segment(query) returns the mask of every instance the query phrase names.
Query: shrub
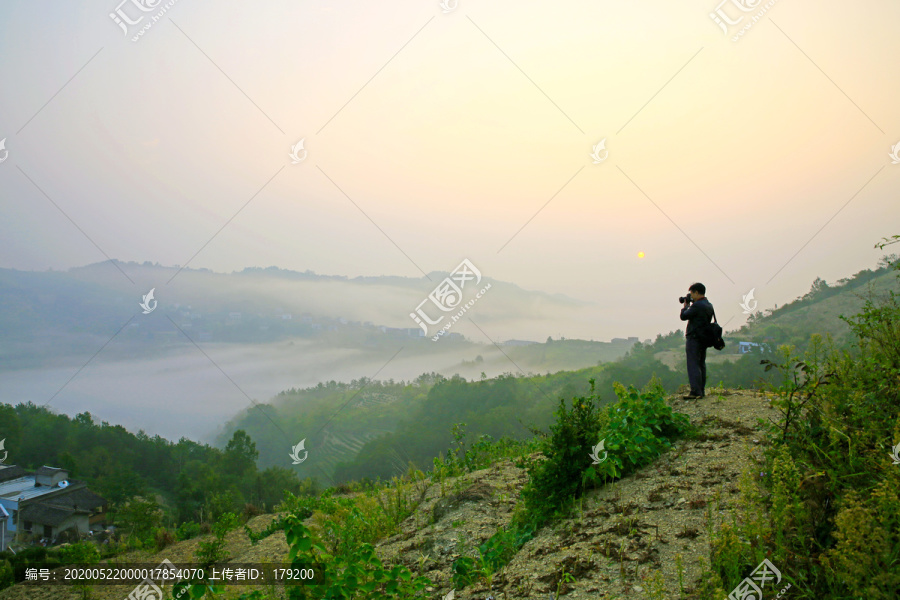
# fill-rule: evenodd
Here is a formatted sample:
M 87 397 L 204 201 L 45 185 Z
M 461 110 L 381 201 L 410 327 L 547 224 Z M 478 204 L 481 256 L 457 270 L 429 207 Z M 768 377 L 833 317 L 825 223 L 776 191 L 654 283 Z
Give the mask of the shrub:
M 176 537 L 178 541 L 184 541 L 199 536 L 202 532 L 201 524 L 191 521 L 186 521 L 177 527 L 176 532 Z
M 12 564 L 8 560 L 4 560 L 0 562 L 0 590 L 2 590 L 13 585 L 14 583 Z
M 91 542 L 85 541 L 52 550 L 52 554 L 54 554 L 61 564 L 92 564 L 97 563 L 100 559 L 100 553 L 95 544 Z
M 176 536 L 173 532 L 166 528 L 157 528 L 154 533 L 156 551 L 161 551 L 176 542 Z
M 388 569 L 377 556 L 371 544 L 363 543 L 340 555 L 328 554 L 324 546 L 312 537 L 310 530 L 305 527 L 297 515 L 288 515 L 285 520 L 287 541 L 290 547 L 289 558 L 293 568 L 307 568 L 314 565 L 316 573 L 316 583 L 299 586 L 291 586 L 288 590 L 288 597 L 292 600 L 320 599 L 324 600 L 341 599 L 363 600 L 404 599 L 412 597 L 429 585 L 434 585 L 429 578 L 421 576 L 414 578 L 408 568 L 401 565 Z
M 244 522 L 256 516 L 263 514 L 263 510 L 251 503 L 245 503 L 243 511 L 243 516 Z
M 240 518 L 234 513 L 224 513 L 212 527 L 214 537 L 212 540 L 202 541 L 199 544 L 195 556 L 202 567 L 207 568 L 213 565 L 224 561 L 229 558 L 229 552 L 224 549 L 225 544 L 224 537 L 230 531 L 240 526 Z
M 592 480 L 596 481 L 600 475 L 608 475 L 615 479 L 631 473 L 655 460 L 660 454 L 671 447 L 670 440 L 687 433 L 691 428 L 688 417 L 680 413 L 674 413 L 665 400 L 665 391 L 658 381 L 652 381 L 642 394 L 631 385 L 628 390 L 616 381 L 614 388 L 619 401 L 607 407 L 607 423 L 601 436 L 609 453 L 608 460 L 597 466 L 592 465 L 588 470 Z
M 551 427 L 551 435 L 544 440 L 543 453 L 547 460 L 529 465 L 530 480 L 521 492 L 527 509 L 522 518 L 527 517 L 529 522 L 542 523 L 545 518 L 563 515 L 565 505 L 585 491 L 587 481 L 596 484 L 602 480 L 622 477 L 649 463 L 671 446 L 669 439 L 686 433 L 691 428 L 687 416 L 672 411 L 665 401 L 665 391 L 658 379 L 653 378 L 642 393 L 630 385 L 627 391 L 618 381 L 613 385 L 618 401 L 607 406 L 602 413 L 595 409 L 594 380 L 590 380 L 592 395 L 573 399 L 571 412 L 566 410 L 564 401 L 560 400 L 557 423 Z M 600 441 L 604 441 L 604 449 L 609 455 L 596 466 L 589 454 Z
M 868 494 L 863 495 L 851 489 L 835 519 L 836 528 L 834 535 L 837 540 L 837 545 L 823 554 L 822 562 L 832 585 L 845 587 L 850 594 L 878 600 L 893 598 L 900 587 L 900 571 L 897 567 L 897 556 L 900 545 L 900 503 L 896 502 L 900 494 L 900 477 L 892 477 L 882 482 Z
M 268 527 L 258 533 L 254 532 L 246 525 L 244 527 L 245 532 L 251 542 L 251 545 L 256 545 L 259 541 L 268 537 L 276 532 L 284 529 L 285 525 L 283 518 L 277 518 L 272 520 Z
M 550 426 L 551 435 L 542 440 L 541 451 L 546 460 L 528 463 L 529 482 L 523 487 L 521 494 L 529 516 L 541 522 L 559 511 L 560 507 L 577 492 L 583 473 L 591 461 L 588 455 L 591 447 L 599 440 L 598 435 L 603 423 L 595 406 L 594 379 L 590 379 L 591 395 L 573 399 L 571 412 L 567 409 L 565 400 L 560 399 L 557 411 L 557 422 Z

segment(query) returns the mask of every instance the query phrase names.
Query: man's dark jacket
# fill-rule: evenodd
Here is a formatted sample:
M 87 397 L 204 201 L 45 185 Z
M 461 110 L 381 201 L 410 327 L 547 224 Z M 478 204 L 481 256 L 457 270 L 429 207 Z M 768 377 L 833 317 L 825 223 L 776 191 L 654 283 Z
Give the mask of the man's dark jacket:
M 713 315 L 713 307 L 705 297 L 692 303 L 689 308 L 681 308 L 680 320 L 685 321 L 687 319 L 688 323 L 684 337 L 698 339 L 701 331 L 705 326 L 711 322 Z

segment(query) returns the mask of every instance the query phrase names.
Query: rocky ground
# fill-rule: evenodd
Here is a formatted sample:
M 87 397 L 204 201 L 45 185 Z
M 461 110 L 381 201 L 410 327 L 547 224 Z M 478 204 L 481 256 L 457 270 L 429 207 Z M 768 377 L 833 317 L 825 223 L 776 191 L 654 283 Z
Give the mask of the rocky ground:
M 710 564 L 706 514 L 717 491 L 721 498 L 716 510 L 724 511 L 734 504 L 742 471 L 747 470 L 758 477 L 763 438 L 757 424 L 758 419 L 776 419 L 768 397 L 754 391 L 708 390 L 705 399 L 684 402 L 678 395 L 669 399 L 674 410 L 687 414 L 704 431 L 698 439 L 677 442 L 671 450 L 637 473 L 586 495 L 574 517 L 538 532 L 506 567 L 493 576 L 490 589 L 485 581 L 453 592 L 455 600 L 500 600 L 649 598 L 654 585 L 663 585 L 665 598 L 679 598 L 682 589 L 686 597 L 697 584 L 704 565 Z M 509 523 L 527 473 L 507 460 L 457 479 L 429 485 L 416 512 L 403 523 L 399 533 L 377 544 L 376 552 L 386 564 L 405 564 L 415 575 L 424 574 L 435 583 L 428 588 L 429 597 L 440 600 L 453 590 L 451 563 L 461 555 L 471 555 L 476 546 L 489 538 L 498 528 Z M 232 562 L 286 562 L 288 547 L 281 531 L 252 546 L 242 528 L 231 532 L 226 539 Z M 83 597 L 81 592 L 68 586 L 16 586 L 0 592 L 0 600 L 65 600 Z M 199 538 L 173 545 L 161 552 L 122 556 L 122 562 L 192 562 Z M 95 586 L 88 597 L 98 600 L 123 600 L 133 587 Z M 252 519 L 248 525 L 255 531 L 263 530 L 275 516 L 265 515 Z M 230 587 L 226 597 L 235 597 L 251 588 Z

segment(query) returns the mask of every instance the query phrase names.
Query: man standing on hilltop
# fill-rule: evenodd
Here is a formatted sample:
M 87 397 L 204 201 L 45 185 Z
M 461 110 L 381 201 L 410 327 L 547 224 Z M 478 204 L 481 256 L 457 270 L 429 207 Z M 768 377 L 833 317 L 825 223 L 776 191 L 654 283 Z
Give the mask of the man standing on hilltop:
M 714 313 L 713 307 L 705 297 L 705 286 L 701 283 L 694 283 L 689 288 L 689 297 L 684 298 L 684 304 L 680 314 L 680 319 L 688 322 L 685 334 L 687 368 L 690 385 L 690 393 L 682 398 L 688 400 L 699 399 L 705 397 L 705 387 L 707 371 L 705 362 L 707 349 L 702 343 L 700 337 L 701 333 L 711 321 Z

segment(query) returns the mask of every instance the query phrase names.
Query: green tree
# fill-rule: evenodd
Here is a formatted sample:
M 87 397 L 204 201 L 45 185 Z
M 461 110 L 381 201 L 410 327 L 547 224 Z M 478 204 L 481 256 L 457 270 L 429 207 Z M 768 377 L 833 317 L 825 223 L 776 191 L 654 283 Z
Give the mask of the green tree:
M 21 456 L 22 427 L 20 423 L 19 418 L 12 406 L 0 404 L 0 440 L 5 440 L 4 445 L 5 449 L 0 451 L 0 459 L 7 458 L 3 461 L 7 464 L 16 464 L 20 459 L 16 457 Z
M 134 497 L 118 511 L 117 521 L 129 528 L 133 536 L 144 541 L 162 521 L 162 511 L 154 498 L 144 498 Z
M 255 470 L 256 461 L 259 455 L 255 443 L 243 429 L 239 429 L 234 432 L 231 440 L 226 444 L 224 459 L 229 472 L 235 474 L 238 478 L 242 478 L 250 472 Z

